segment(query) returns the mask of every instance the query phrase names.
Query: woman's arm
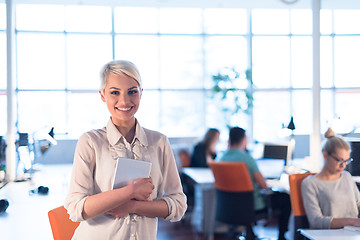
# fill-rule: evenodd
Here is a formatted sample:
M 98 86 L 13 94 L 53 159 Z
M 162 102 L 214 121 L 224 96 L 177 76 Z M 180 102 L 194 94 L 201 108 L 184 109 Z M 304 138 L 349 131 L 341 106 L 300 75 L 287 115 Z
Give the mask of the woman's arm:
M 83 216 L 84 220 L 92 218 L 109 211 L 112 209 L 120 207 L 124 204 L 132 199 L 135 199 L 139 201 L 146 201 L 150 195 L 153 189 L 151 178 L 144 178 L 138 180 L 131 184 L 125 187 L 118 189 L 112 190 L 94 195 L 90 196 L 85 200 L 83 212 Z
M 186 200 L 186 196 L 183 191 L 179 175 L 169 141 L 164 135 L 163 140 L 163 159 L 162 164 L 163 178 L 161 183 L 159 187 L 159 194 L 158 199 L 166 202 L 168 210 L 167 211 L 168 213 L 165 219 L 171 221 L 179 221 L 183 216 L 187 208 Z
M 320 201 L 322 201 L 321 197 L 318 196 L 316 187 L 316 183 L 313 182 L 311 178 L 316 176 L 310 176 L 302 182 L 301 187 L 301 192 L 304 206 L 308 221 L 309 221 L 310 227 L 310 228 L 323 229 L 329 229 L 331 226 L 331 222 L 333 218 L 330 216 L 324 216 L 322 212 L 322 210 L 320 206 Z
M 187 207 L 186 202 L 186 197 L 182 190 L 182 188 L 178 172 L 174 158 L 168 140 L 164 138 L 162 144 L 162 148 L 161 163 L 161 172 L 154 174 L 161 174 L 163 177 L 158 187 L 158 196 L 156 196 L 156 200 L 150 201 L 129 201 L 115 208 L 108 211 L 107 213 L 115 217 L 120 217 L 125 216 L 130 213 L 134 213 L 141 216 L 154 217 L 160 217 L 172 221 L 179 221 L 185 212 Z
M 86 133 L 79 138 L 74 157 L 73 169 L 69 192 L 64 205 L 68 212 L 72 221 L 82 221 L 97 216 L 106 212 L 125 203 L 131 199 L 146 200 L 152 192 L 153 186 L 151 178 L 140 179 L 123 188 L 94 193 L 94 188 L 95 184 L 101 184 L 94 182 L 94 172 L 97 155 L 95 154 L 101 151 L 104 139 L 101 139 L 99 136 L 92 133 Z M 111 169 L 113 165 L 109 164 L 107 168 L 103 166 L 103 174 L 107 174 L 109 175 L 109 176 L 104 175 L 102 179 L 110 179 L 110 176 L 105 169 Z
M 158 217 L 165 218 L 169 215 L 167 203 L 163 200 L 145 201 L 141 201 L 131 200 L 122 205 L 107 212 L 109 214 L 115 217 L 122 217 L 132 213 L 142 216 L 153 217 Z
M 360 219 L 358 218 L 334 218 L 331 223 L 331 228 L 341 228 L 348 225 L 360 227 Z M 352 186 L 352 191 L 354 192 L 354 196 L 356 204 L 357 207 L 360 208 L 360 196 L 359 191 L 356 184 L 351 177 L 350 175 L 349 178 L 349 184 L 353 185 Z M 345 202 L 344 204 L 346 204 Z
M 356 218 L 333 218 L 331 222 L 330 228 L 335 229 L 339 228 L 343 228 L 345 226 L 353 226 L 360 227 L 360 219 Z

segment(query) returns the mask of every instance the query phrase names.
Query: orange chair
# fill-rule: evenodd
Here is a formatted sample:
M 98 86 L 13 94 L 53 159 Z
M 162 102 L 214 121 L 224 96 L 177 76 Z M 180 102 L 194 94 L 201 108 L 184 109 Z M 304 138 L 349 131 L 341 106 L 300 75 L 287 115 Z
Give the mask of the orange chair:
M 62 206 L 57 208 L 56 208 L 49 211 L 48 214 L 49 219 L 54 239 L 55 240 L 70 240 L 72 237 L 76 228 L 78 227 L 79 223 L 80 222 L 74 222 L 69 219 L 69 216 L 66 209 Z
M 308 221 L 304 207 L 301 192 L 301 184 L 304 179 L 308 176 L 312 174 L 313 173 L 305 173 L 303 174 L 295 174 L 289 175 L 290 196 L 291 204 L 292 209 L 294 217 L 294 223 L 295 227 L 294 232 L 294 240 L 299 240 L 304 238 L 297 230 L 300 228 L 309 228 L 309 224 Z
M 236 226 L 246 226 L 246 233 L 247 237 L 253 235 L 252 224 L 256 222 L 254 207 L 253 185 L 247 168 L 246 164 L 242 162 L 211 162 L 209 165 L 213 173 L 215 181 L 216 197 L 216 220 L 230 225 L 229 235 L 233 235 Z

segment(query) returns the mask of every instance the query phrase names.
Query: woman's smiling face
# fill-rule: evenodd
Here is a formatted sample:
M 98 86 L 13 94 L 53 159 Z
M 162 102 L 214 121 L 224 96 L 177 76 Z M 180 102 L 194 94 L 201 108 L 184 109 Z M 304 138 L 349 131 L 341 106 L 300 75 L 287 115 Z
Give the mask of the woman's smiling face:
M 102 92 L 100 91 L 102 101 L 106 102 L 109 111 L 112 117 L 112 120 L 115 125 L 119 125 L 130 122 L 135 120 L 134 116 L 137 111 L 139 107 L 141 96 L 142 90 L 139 85 L 137 81 L 130 77 L 124 74 L 119 75 L 117 74 L 110 74 L 107 80 L 107 84 Z

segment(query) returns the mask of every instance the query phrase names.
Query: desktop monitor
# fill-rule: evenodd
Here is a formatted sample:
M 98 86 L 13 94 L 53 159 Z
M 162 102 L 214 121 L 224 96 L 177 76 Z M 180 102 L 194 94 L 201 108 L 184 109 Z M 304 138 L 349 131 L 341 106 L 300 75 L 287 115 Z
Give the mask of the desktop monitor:
M 280 179 L 286 165 L 287 165 L 289 157 L 289 145 L 287 144 L 273 144 L 266 143 L 264 146 L 263 152 L 263 156 L 262 158 L 257 160 L 257 164 L 259 169 L 263 176 L 267 179 Z
M 4 139 L 3 136 L 0 136 L 0 164 L 1 166 L 1 162 L 5 161 L 5 156 L 6 144 Z
M 360 176 L 360 140 L 356 140 L 358 141 L 349 141 L 351 148 L 351 157 L 353 158 L 353 162 L 346 167 L 346 170 L 350 172 L 353 176 Z
M 268 144 L 264 144 L 263 158 L 266 159 L 283 159 L 285 166 L 289 161 L 290 157 L 289 144 L 270 144 L 266 143 Z

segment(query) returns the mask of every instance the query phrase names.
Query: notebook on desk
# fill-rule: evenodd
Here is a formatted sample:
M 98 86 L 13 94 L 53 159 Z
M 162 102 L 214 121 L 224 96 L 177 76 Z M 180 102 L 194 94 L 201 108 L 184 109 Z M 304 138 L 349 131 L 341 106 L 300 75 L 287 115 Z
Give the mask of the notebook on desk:
M 265 179 L 280 179 L 281 176 L 284 171 L 285 165 L 285 163 L 284 159 L 277 159 L 264 158 L 256 160 L 259 170 L 262 174 Z

